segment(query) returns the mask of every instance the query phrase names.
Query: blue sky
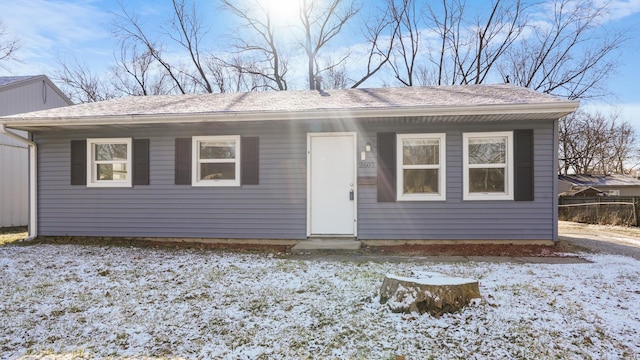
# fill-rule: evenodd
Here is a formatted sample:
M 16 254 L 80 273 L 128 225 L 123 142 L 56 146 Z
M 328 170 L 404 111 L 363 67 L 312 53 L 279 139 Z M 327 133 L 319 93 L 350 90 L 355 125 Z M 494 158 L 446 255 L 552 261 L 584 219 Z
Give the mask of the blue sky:
M 104 73 L 113 62 L 114 52 L 118 48 L 112 32 L 113 12 L 119 12 L 119 6 L 116 0 L 3 0 L 0 13 L 0 20 L 4 23 L 6 30 L 21 39 L 22 47 L 19 54 L 21 62 L 10 64 L 7 69 L 0 68 L 0 75 L 19 75 L 46 74 L 51 76 L 58 67 L 56 60 L 75 61 L 86 64 L 98 73 Z M 637 67 L 640 62 L 640 0 L 613 0 L 611 21 L 616 27 L 629 29 L 630 39 L 627 43 L 620 60 L 622 65 L 617 69 L 618 73 L 611 78 L 610 88 L 612 95 L 607 101 L 622 112 L 622 119 L 631 122 L 640 130 L 640 92 L 637 87 L 640 82 L 640 72 Z M 220 40 L 207 45 L 211 48 L 223 46 L 223 35 L 231 29 L 226 13 L 222 13 L 216 0 L 197 0 L 205 18 L 209 19 L 210 33 L 213 39 Z M 152 25 L 157 21 L 167 19 L 170 9 L 170 0 L 125 0 L 126 7 L 140 15 L 146 25 Z M 606 110 L 602 103 L 591 105 Z M 472 5 L 484 0 L 468 0 Z M 354 27 L 346 31 L 357 31 Z M 342 46 L 350 45 L 345 41 Z

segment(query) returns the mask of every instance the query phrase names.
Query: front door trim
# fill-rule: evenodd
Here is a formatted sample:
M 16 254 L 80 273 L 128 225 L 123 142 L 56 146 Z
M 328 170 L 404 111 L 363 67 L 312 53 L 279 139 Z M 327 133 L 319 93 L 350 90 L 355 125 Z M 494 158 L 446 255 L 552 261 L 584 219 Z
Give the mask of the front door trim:
M 331 237 L 331 235 L 319 234 L 312 234 L 312 224 L 311 220 L 312 216 L 312 206 L 311 201 L 312 195 L 311 182 L 312 184 L 311 163 L 312 159 L 311 148 L 311 141 L 313 137 L 339 137 L 348 136 L 352 138 L 353 144 L 353 152 L 352 156 L 353 166 L 353 189 L 354 193 L 353 202 L 353 234 L 337 234 L 332 236 L 339 237 L 357 237 L 357 213 L 358 205 L 357 172 L 357 132 L 318 132 L 316 133 L 307 133 L 307 237 L 319 236 L 320 237 Z

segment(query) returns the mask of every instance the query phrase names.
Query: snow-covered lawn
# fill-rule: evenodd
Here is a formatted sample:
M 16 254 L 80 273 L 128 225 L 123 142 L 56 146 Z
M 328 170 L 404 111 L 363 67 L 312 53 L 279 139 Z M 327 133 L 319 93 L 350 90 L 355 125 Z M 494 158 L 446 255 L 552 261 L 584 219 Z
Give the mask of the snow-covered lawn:
M 60 245 L 0 246 L 0 358 L 165 358 L 282 359 L 286 358 L 393 359 L 400 354 L 409 359 L 441 358 L 464 359 L 620 358 L 635 359 L 640 353 L 640 262 L 626 257 L 584 254 L 594 263 L 553 265 L 500 263 L 433 263 L 415 259 L 405 263 L 339 262 L 320 260 L 297 260 L 262 254 L 239 254 L 210 251 Z M 385 274 L 410 276 L 428 271 L 480 280 L 483 303 L 458 313 L 435 318 L 429 316 L 394 314 L 378 302 L 377 294 Z

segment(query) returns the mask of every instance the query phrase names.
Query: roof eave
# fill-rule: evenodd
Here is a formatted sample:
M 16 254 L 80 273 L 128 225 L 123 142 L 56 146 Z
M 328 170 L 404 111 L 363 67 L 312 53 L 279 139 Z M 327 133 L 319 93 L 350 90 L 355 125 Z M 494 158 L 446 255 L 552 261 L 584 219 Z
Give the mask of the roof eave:
M 58 117 L 34 118 L 14 117 L 10 119 L 0 119 L 0 123 L 4 123 L 9 128 L 22 129 L 40 127 L 127 125 L 140 125 L 182 123 L 267 121 L 324 119 L 329 120 L 349 118 L 353 119 L 403 117 L 447 117 L 462 116 L 540 114 L 540 119 L 550 119 L 564 116 L 571 113 L 577 109 L 579 103 L 575 101 L 523 104 L 487 105 L 426 107 L 422 106 L 408 107 L 400 107 L 340 109 L 316 109 L 300 111 L 255 111 L 233 112 L 143 114 L 90 116 L 84 117 Z

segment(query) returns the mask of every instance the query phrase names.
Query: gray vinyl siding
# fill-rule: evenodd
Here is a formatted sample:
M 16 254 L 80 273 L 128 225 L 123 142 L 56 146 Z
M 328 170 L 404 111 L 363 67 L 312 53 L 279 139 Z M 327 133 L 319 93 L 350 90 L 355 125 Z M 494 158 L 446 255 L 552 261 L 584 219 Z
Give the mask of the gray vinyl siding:
M 94 133 L 65 132 L 37 136 L 40 157 L 39 190 L 39 229 L 41 235 L 153 237 L 222 238 L 263 238 L 298 239 L 306 237 L 306 137 L 280 137 L 284 129 L 271 126 L 255 126 L 255 131 L 231 127 L 224 129 L 203 127 L 190 129 L 174 128 L 167 131 L 157 130 L 114 132 L 101 132 L 98 137 L 133 137 L 150 139 L 150 185 L 127 188 L 91 188 L 69 185 L 70 140 L 98 136 Z M 174 138 L 196 135 L 228 135 L 260 136 L 260 184 L 237 187 L 194 187 L 174 184 Z
M 322 122 L 278 122 L 235 125 L 191 125 L 137 129 L 113 129 L 96 132 L 61 131 L 34 134 L 39 147 L 39 234 L 46 236 L 99 236 L 278 239 L 306 239 L 307 209 L 306 146 L 307 132 L 358 131 L 358 157 L 367 142 L 372 142 L 373 148 L 358 171 L 359 178 L 376 176 L 376 133 L 381 132 L 414 133 L 425 132 L 446 132 L 447 201 L 378 203 L 376 185 L 358 185 L 358 238 L 366 239 L 553 239 L 554 201 L 553 182 L 555 178 L 553 134 L 553 122 L 517 123 L 419 123 L 376 120 L 332 125 Z M 496 201 L 462 201 L 462 133 L 466 132 L 514 130 L 518 128 L 534 129 L 535 197 L 534 202 Z M 190 137 L 194 135 L 229 135 L 258 136 L 260 152 L 260 184 L 237 187 L 194 187 L 174 184 L 174 142 L 176 137 Z M 122 189 L 70 186 L 70 141 L 95 137 L 129 137 L 150 139 L 150 185 Z
M 442 240 L 473 239 L 502 240 L 554 240 L 553 183 L 555 174 L 553 136 L 554 132 L 553 122 L 543 122 L 499 124 L 495 123 L 473 124 L 456 124 L 455 127 L 442 125 L 436 126 L 413 125 L 374 127 L 368 131 L 368 136 L 375 140 L 375 132 L 417 133 L 421 132 L 446 133 L 447 152 L 446 157 L 446 201 L 400 201 L 393 203 L 377 203 L 376 187 L 364 186 L 359 189 L 359 225 L 358 234 L 360 239 L 421 239 Z M 463 201 L 463 162 L 462 133 L 470 132 L 511 131 L 515 129 L 534 129 L 534 201 Z

